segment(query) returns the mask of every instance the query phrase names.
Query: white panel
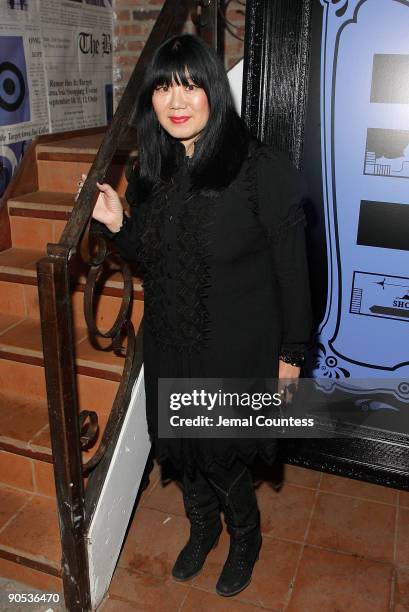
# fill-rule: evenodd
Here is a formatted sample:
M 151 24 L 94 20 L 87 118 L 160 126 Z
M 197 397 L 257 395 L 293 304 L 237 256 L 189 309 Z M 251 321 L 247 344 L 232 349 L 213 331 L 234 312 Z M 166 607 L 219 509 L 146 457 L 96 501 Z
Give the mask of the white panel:
M 240 60 L 237 64 L 228 71 L 228 77 L 232 93 L 235 106 L 237 111 L 240 116 L 241 114 L 242 88 L 243 74 L 243 60 Z
M 88 549 L 92 607 L 96 609 L 108 589 L 117 560 L 137 494 L 151 445 L 147 431 L 145 407 L 144 379 L 142 366 L 140 374 L 134 386 L 129 407 L 102 491 L 89 531 L 88 544 Z

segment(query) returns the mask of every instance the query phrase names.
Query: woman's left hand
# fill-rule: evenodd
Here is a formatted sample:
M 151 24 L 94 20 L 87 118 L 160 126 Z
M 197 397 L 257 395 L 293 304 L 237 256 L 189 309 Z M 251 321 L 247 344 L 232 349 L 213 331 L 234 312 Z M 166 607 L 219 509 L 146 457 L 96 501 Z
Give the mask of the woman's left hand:
M 297 366 L 292 365 L 283 361 L 279 360 L 279 379 L 298 379 L 300 374 L 301 368 Z
M 298 386 L 298 381 L 300 374 L 301 368 L 297 366 L 292 365 L 283 361 L 279 360 L 279 372 L 278 391 L 283 397 L 286 403 L 290 403 L 294 394 L 288 390 L 288 381 L 291 380 L 291 383 L 295 385 L 296 390 Z

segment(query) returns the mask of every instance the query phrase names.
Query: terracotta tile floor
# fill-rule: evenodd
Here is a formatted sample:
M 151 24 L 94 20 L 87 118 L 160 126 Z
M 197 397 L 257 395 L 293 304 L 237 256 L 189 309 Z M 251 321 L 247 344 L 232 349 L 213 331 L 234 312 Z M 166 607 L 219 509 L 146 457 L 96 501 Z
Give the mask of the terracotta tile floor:
M 192 580 L 182 583 L 174 582 L 170 576 L 172 564 L 187 538 L 189 529 L 184 513 L 181 492 L 176 483 L 162 486 L 156 464 L 148 489 L 143 493 L 132 523 L 107 597 L 99 609 L 104 612 L 114 611 L 195 612 L 247 612 L 261 610 L 290 612 L 409 612 L 409 493 L 293 466 L 285 466 L 285 482 L 279 493 L 263 482 L 257 491 L 262 517 L 263 544 L 250 586 L 232 599 L 215 595 L 214 587 L 228 551 L 229 538 L 224 530 L 217 548 L 210 553 L 201 573 Z

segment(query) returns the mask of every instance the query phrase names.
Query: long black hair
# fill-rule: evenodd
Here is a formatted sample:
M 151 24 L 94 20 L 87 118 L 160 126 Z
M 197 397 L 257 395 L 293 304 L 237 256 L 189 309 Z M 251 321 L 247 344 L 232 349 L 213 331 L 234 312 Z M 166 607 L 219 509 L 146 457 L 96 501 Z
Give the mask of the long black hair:
M 139 187 L 148 195 L 159 182 L 168 181 L 185 155 L 184 146 L 163 129 L 159 123 L 152 105 L 152 93 L 157 86 L 164 85 L 171 86 L 173 81 L 187 87 L 189 76 L 195 85 L 204 89 L 208 99 L 210 110 L 208 122 L 195 143 L 193 156 L 189 161 L 189 165 L 192 184 L 192 191 L 206 195 L 212 195 L 227 187 L 237 174 L 247 153 L 250 135 L 244 123 L 235 110 L 228 80 L 224 66 L 214 50 L 198 37 L 190 34 L 182 34 L 168 39 L 157 49 L 146 69 L 138 99 L 134 119 L 136 130 L 139 159 Z

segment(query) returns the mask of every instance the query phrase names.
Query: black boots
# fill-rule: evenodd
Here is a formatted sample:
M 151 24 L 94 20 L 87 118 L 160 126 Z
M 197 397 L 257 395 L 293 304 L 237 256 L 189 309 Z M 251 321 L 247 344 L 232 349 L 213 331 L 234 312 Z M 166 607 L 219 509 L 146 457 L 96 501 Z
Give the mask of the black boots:
M 229 553 L 216 586 L 216 592 L 223 596 L 232 596 L 243 590 L 250 583 L 254 565 L 257 560 L 262 541 L 260 527 L 260 516 L 258 508 L 251 475 L 247 467 L 240 462 L 236 461 L 231 471 L 214 464 L 209 479 L 217 493 L 224 511 L 228 531 L 231 537 Z
M 222 528 L 220 517 L 220 508 L 218 498 L 212 487 L 200 471 L 196 469 L 195 480 L 190 480 L 185 474 L 183 480 L 183 496 L 186 513 L 190 521 L 190 537 L 186 545 L 179 554 L 172 571 L 172 575 L 175 580 L 182 581 L 187 580 L 199 573 L 210 550 L 217 545 Z
M 181 581 L 191 578 L 200 572 L 207 556 L 211 549 L 216 546 L 222 529 L 220 517 L 220 505 L 224 512 L 227 529 L 230 535 L 230 547 L 228 556 L 216 586 L 216 592 L 223 596 L 232 596 L 240 592 L 250 583 L 254 565 L 258 558 L 261 545 L 260 517 L 251 475 L 247 467 L 237 459 L 229 470 L 215 463 L 206 477 L 197 468 L 195 479 L 191 481 L 185 474 L 183 482 L 183 495 L 186 512 L 191 523 L 189 540 L 180 553 L 172 570 L 173 579 Z

